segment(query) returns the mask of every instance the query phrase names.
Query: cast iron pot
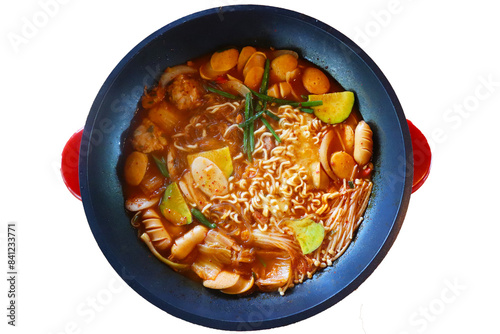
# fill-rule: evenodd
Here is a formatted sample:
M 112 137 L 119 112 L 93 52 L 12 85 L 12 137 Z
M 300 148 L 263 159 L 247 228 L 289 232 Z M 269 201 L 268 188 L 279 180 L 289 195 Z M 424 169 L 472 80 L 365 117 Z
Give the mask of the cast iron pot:
M 90 227 L 99 246 L 111 265 L 130 287 L 154 305 L 175 316 L 197 324 L 220 329 L 239 330 L 265 329 L 289 324 L 307 318 L 337 303 L 358 287 L 374 270 L 391 247 L 402 225 L 411 195 L 414 165 L 409 127 L 395 93 L 381 71 L 361 49 L 338 31 L 319 21 L 299 13 L 273 7 L 246 5 L 222 7 L 193 14 L 171 23 L 150 35 L 127 54 L 111 73 L 99 92 L 91 108 L 84 130 L 70 140 L 64 152 L 72 152 L 70 148 L 80 143 L 78 177 L 70 178 L 71 153 L 63 154 L 62 172 L 66 183 L 77 197 L 80 193 Z M 252 45 L 296 50 L 300 55 L 326 70 L 347 90 L 355 92 L 359 110 L 374 131 L 374 189 L 364 220 L 347 250 L 333 265 L 316 274 L 313 278 L 289 290 L 282 297 L 277 293 L 255 293 L 249 296 L 239 297 L 208 289 L 175 272 L 152 256 L 144 243 L 139 240 L 124 209 L 124 200 L 120 179 L 119 165 L 124 133 L 129 126 L 145 86 L 151 87 L 158 79 L 163 69 L 228 46 L 241 46 Z M 419 188 L 428 173 L 424 174 L 414 185 Z M 431 153 L 425 150 L 427 171 Z M 414 139 L 421 134 L 415 129 Z

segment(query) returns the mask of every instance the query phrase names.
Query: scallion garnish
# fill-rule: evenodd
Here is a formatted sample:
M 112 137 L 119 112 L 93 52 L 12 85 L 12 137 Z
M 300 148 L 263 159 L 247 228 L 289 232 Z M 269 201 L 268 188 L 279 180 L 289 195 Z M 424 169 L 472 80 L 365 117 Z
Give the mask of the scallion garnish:
M 168 170 L 167 165 L 163 156 L 161 156 L 161 159 L 156 157 L 155 155 L 152 155 L 156 165 L 164 177 L 169 178 L 169 174 Z
M 262 118 L 261 120 L 263 123 L 273 135 L 277 142 L 280 143 L 281 143 L 281 139 L 280 138 L 276 133 L 272 127 L 268 122 L 266 119 Z
M 266 59 L 264 70 L 263 77 L 261 82 L 260 93 L 265 94 L 267 94 L 268 87 L 269 81 L 270 67 L 270 63 L 269 59 Z
M 216 89 L 210 86 L 206 86 L 206 89 L 211 92 L 215 93 L 227 98 L 236 100 L 241 98 L 235 95 L 228 93 L 227 92 Z
M 281 118 L 270 111 L 268 110 L 265 111 L 266 115 L 267 115 L 274 120 L 279 122 Z
M 250 137 L 254 135 L 254 134 L 249 131 L 250 126 L 244 128 L 244 149 L 246 150 L 249 162 L 250 161 L 252 161 L 252 154 L 250 141 Z M 251 108 L 252 100 L 251 94 L 250 92 L 246 94 L 245 101 L 245 109 L 244 113 L 246 121 L 250 118 L 250 106 Z
M 307 107 L 314 107 L 323 105 L 323 101 L 319 100 L 315 101 L 312 101 L 296 102 L 289 103 L 290 106 L 295 107 L 300 107 L 298 108 Z
M 243 122 L 237 125 L 241 128 L 245 128 L 249 126 L 252 123 L 261 117 L 265 111 L 264 112 L 263 110 L 258 112 L 248 119 L 247 119 Z
M 310 114 L 314 113 L 314 110 L 310 108 L 299 108 L 299 110 L 306 113 L 310 113 Z
M 282 105 L 289 105 L 293 107 L 312 107 L 319 106 L 323 104 L 323 101 L 320 100 L 316 101 L 310 101 L 298 102 L 290 100 L 279 99 L 268 95 L 262 94 L 253 90 L 249 88 L 252 93 L 253 94 L 258 98 L 265 101 Z
M 214 228 L 218 227 L 217 226 L 216 224 L 211 222 L 204 216 L 202 212 L 195 208 L 192 208 L 191 211 L 192 215 L 201 223 L 206 226 L 213 229 Z
M 249 141 L 250 151 L 253 152 L 255 148 L 255 143 L 254 126 L 254 122 L 253 122 L 249 125 L 248 129 L 249 135 Z M 251 118 L 254 114 L 254 109 L 252 101 L 250 102 L 249 111 L 249 118 Z M 249 160 L 252 161 L 252 159 Z

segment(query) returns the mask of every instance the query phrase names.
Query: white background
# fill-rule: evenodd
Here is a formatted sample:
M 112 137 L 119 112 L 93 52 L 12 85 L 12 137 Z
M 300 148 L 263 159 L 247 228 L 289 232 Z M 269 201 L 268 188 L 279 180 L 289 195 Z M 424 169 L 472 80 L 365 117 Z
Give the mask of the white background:
M 412 196 L 405 222 L 396 242 L 380 266 L 357 290 L 335 306 L 311 318 L 292 325 L 267 331 L 274 334 L 311 332 L 407 334 L 424 333 L 497 333 L 500 295 L 498 265 L 500 228 L 498 215 L 498 148 L 500 93 L 500 22 L 494 1 L 373 0 L 369 1 L 288 1 L 267 1 L 265 3 L 305 13 L 327 23 L 357 42 L 380 67 L 395 89 L 406 114 L 428 137 L 434 153 L 431 173 L 427 183 Z M 132 2 L 86 0 L 61 0 L 44 23 L 44 4 L 51 0 L 2 1 L 0 6 L 1 46 L 1 92 L 2 100 L 0 140 L 0 268 L 0 332 L 17 333 L 138 333 L 179 331 L 218 332 L 177 319 L 151 305 L 121 281 L 101 253 L 89 229 L 81 203 L 66 190 L 59 173 L 61 152 L 67 139 L 84 124 L 91 105 L 100 87 L 113 68 L 129 50 L 151 33 L 172 21 L 199 10 L 224 5 L 245 3 L 237 0 L 187 1 L 174 2 L 145 0 Z M 8 221 L 18 223 L 18 316 L 16 328 L 7 327 L 6 233 Z M 29 37 L 21 35 L 26 21 L 40 25 Z M 15 34 L 26 39 L 20 45 L 10 42 Z

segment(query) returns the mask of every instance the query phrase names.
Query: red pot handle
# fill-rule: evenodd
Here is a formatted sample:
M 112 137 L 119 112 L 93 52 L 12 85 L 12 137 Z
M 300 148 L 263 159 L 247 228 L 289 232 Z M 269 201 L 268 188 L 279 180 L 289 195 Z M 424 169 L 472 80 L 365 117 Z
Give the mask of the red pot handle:
M 412 141 L 414 166 L 414 173 L 412 189 L 412 193 L 418 190 L 424 183 L 429 175 L 432 155 L 427 140 L 420 130 L 414 126 L 412 122 L 408 120 L 408 124 Z M 81 200 L 81 196 L 79 184 L 78 164 L 80 147 L 83 132 L 83 128 L 72 135 L 66 144 L 63 150 L 62 155 L 61 171 L 63 180 L 69 190 L 77 199 Z
M 79 184 L 79 176 L 78 169 L 79 159 L 80 145 L 83 133 L 83 128 L 72 135 L 68 141 L 65 146 L 62 153 L 61 170 L 62 178 L 68 189 L 77 199 L 81 200 L 81 196 Z
M 430 172 L 430 170 L 432 155 L 431 150 L 426 138 L 422 133 L 411 121 L 407 120 L 410 132 L 412 142 L 413 154 L 413 163 L 414 173 L 413 177 L 412 194 L 416 191 L 423 185 L 427 178 Z

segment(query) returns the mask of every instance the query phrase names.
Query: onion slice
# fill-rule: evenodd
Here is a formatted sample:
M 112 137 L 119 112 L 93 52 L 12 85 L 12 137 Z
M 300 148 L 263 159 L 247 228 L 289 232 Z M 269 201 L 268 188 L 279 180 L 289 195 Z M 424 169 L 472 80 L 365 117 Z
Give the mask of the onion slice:
M 245 97 L 248 92 L 249 94 L 250 90 L 244 84 L 236 80 L 230 80 L 225 83 L 221 84 L 221 87 L 225 90 L 227 90 L 235 92 L 239 94 L 240 96 Z
M 176 66 L 167 68 L 160 78 L 160 85 L 164 87 L 170 83 L 175 77 L 181 74 L 195 73 L 198 71 L 197 70 L 193 68 L 186 65 L 178 65 Z

